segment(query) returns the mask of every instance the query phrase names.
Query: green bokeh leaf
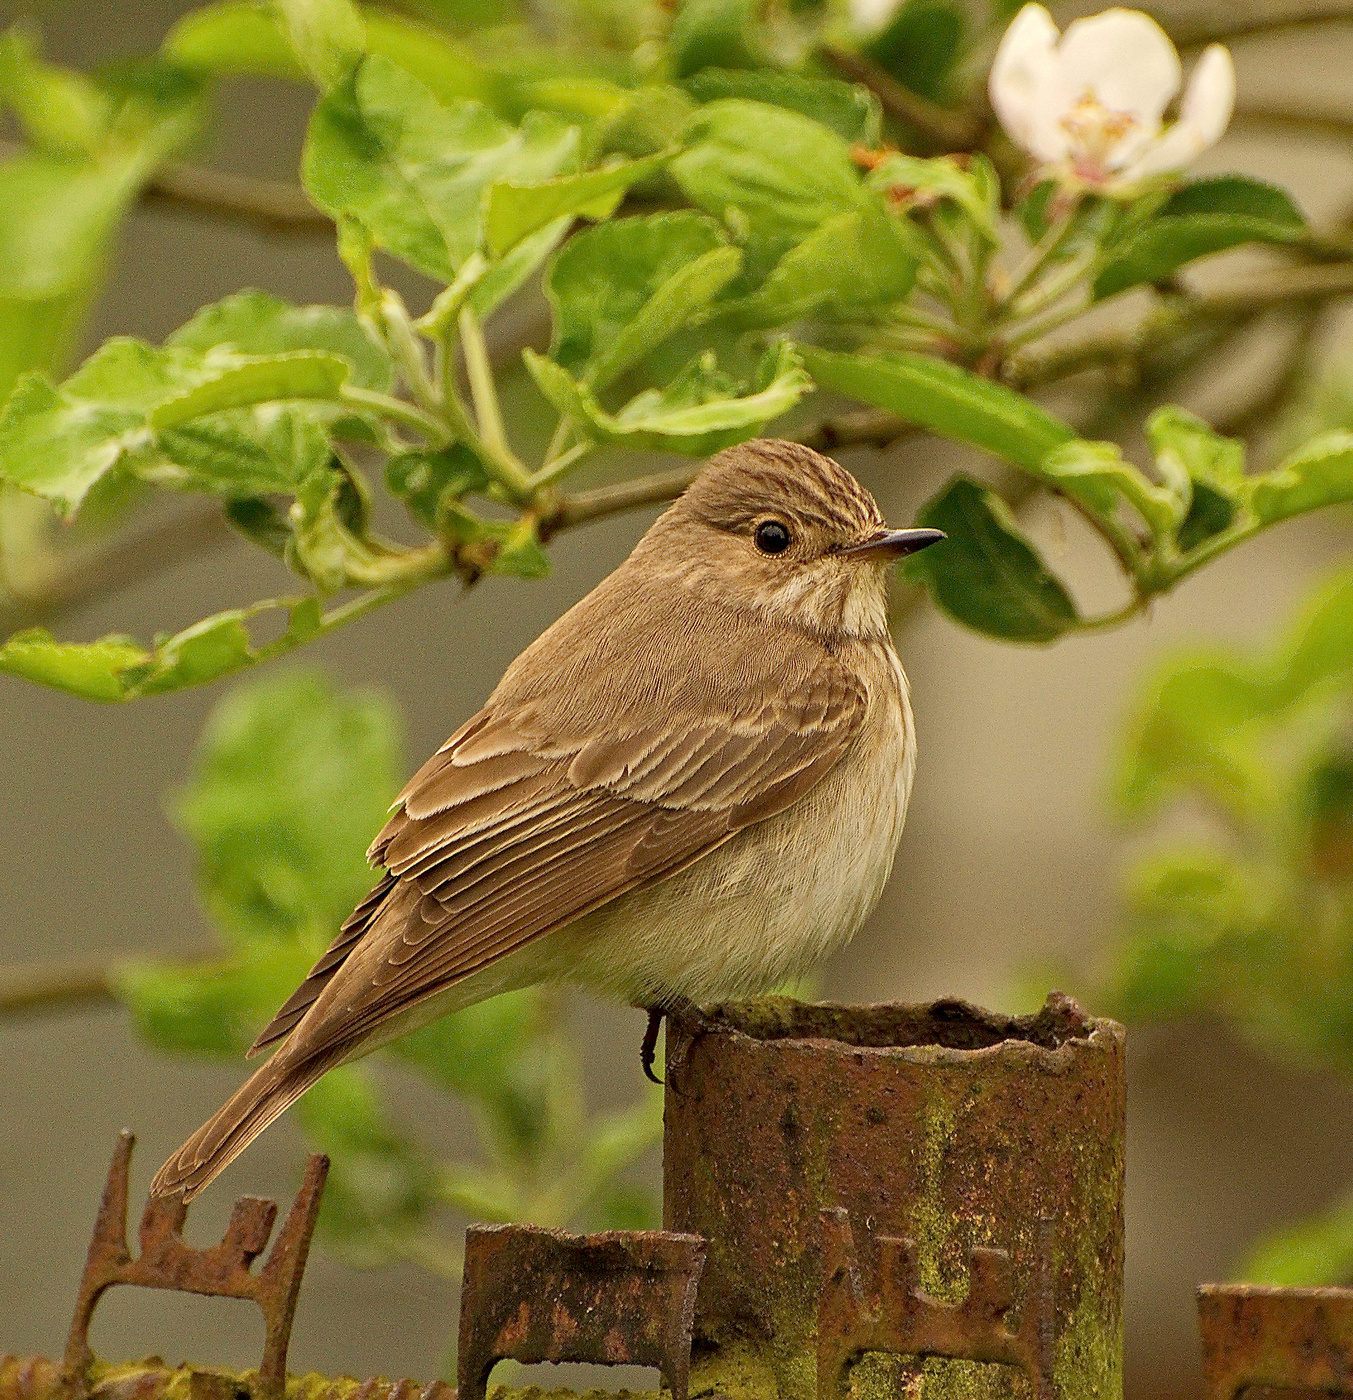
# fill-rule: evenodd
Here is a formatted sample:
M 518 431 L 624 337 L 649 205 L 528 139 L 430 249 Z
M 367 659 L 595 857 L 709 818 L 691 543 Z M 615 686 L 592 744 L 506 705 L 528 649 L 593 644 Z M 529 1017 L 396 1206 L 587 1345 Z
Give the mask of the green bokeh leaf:
M 290 45 L 301 65 L 324 90 L 343 80 L 360 60 L 366 45 L 365 28 L 353 0 L 274 0 L 283 20 Z
M 1319 436 L 1289 456 L 1272 471 L 1255 478 L 1249 503 L 1260 521 L 1267 525 L 1322 506 L 1353 500 L 1353 433 L 1338 431 Z
M 364 854 L 398 788 L 401 763 L 398 719 L 387 697 L 369 692 L 341 692 L 318 672 L 306 670 L 274 674 L 233 690 L 214 710 L 196 749 L 191 777 L 172 803 L 173 820 L 198 851 L 198 879 L 205 901 L 222 928 L 233 935 L 286 939 L 304 933 L 319 950 L 374 882 Z
M 908 564 L 908 575 L 924 581 L 936 603 L 953 618 L 986 635 L 1012 642 L 1050 643 L 1079 624 L 1075 604 L 1016 526 L 1004 502 L 978 481 L 960 475 L 920 511 L 918 525 L 944 530 L 948 538 L 915 556 Z
M 802 356 L 818 384 L 890 411 L 933 432 L 989 451 L 1031 471 L 1039 474 L 1049 453 L 1077 436 L 1069 426 L 1016 391 L 929 356 L 908 352 L 869 356 L 805 347 Z
M 832 80 L 813 79 L 776 69 L 738 69 L 706 68 L 687 79 L 683 87 L 700 102 L 706 104 L 723 99 L 738 99 L 787 108 L 826 126 L 848 142 L 873 148 L 880 140 L 881 120 L 878 100 L 865 89 L 854 84 Z
M 1107 249 L 1104 263 L 1094 280 L 1094 295 L 1099 300 L 1139 284 L 1163 280 L 1182 266 L 1204 256 L 1249 242 L 1283 245 L 1299 240 L 1306 234 L 1306 222 L 1284 191 L 1276 187 L 1242 177 L 1228 176 L 1185 185 L 1165 204 L 1159 215 Z
M 873 204 L 828 219 L 814 232 L 787 252 L 752 296 L 730 306 L 727 314 L 738 324 L 769 327 L 788 324 L 813 313 L 850 317 L 903 300 L 915 284 L 917 239 L 912 227 Z

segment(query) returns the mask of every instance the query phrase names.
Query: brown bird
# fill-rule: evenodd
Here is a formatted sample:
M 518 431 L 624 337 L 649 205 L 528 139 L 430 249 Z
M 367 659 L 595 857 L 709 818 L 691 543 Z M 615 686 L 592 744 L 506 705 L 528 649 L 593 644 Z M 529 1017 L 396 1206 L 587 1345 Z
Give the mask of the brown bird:
M 278 1046 L 272 1057 L 158 1171 L 151 1192 L 190 1199 L 324 1073 L 434 1019 L 505 990 L 543 981 L 577 983 L 649 1009 L 753 994 L 801 973 L 853 935 L 875 905 L 891 868 L 911 789 L 916 750 L 907 683 L 887 630 L 886 581 L 890 562 L 944 538 L 938 530 L 888 530 L 871 495 L 836 462 L 795 443 L 759 440 L 718 453 L 619 567 L 514 660 L 485 705 L 412 777 L 369 853 L 386 872 L 248 1053 Z

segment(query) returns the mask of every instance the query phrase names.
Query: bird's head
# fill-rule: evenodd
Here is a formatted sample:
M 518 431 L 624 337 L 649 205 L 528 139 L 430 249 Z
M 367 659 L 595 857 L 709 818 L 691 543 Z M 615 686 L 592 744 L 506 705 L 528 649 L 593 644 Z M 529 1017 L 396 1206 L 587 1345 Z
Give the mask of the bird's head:
M 792 625 L 823 634 L 880 637 L 887 634 L 886 585 L 888 565 L 945 537 L 938 529 L 888 529 L 871 494 L 837 462 L 803 445 L 763 438 L 741 444 L 715 455 L 679 500 L 658 520 L 636 552 L 648 572 L 731 604 L 762 611 Z

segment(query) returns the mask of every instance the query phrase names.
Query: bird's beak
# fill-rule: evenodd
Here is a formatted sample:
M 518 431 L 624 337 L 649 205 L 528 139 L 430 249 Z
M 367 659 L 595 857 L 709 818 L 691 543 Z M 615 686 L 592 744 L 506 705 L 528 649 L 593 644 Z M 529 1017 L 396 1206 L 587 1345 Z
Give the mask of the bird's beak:
M 945 532 L 927 527 L 895 530 L 882 530 L 856 544 L 843 548 L 840 552 L 847 555 L 898 558 L 910 555 L 946 538 Z

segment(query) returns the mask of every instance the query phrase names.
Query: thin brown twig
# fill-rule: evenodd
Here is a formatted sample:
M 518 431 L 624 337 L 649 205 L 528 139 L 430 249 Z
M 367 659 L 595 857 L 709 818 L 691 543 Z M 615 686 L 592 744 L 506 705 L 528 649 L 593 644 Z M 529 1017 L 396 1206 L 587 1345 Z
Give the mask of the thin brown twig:
M 258 179 L 203 167 L 172 163 L 162 166 L 143 189 L 140 201 L 146 206 L 218 221 L 239 223 L 271 237 L 333 237 L 334 221 L 311 203 L 300 187 L 288 182 Z
M 0 970 L 0 1016 L 30 1015 L 68 1010 L 76 1007 L 114 1001 L 113 965 L 109 963 L 78 963 L 4 968 Z
M 1163 26 L 1179 48 L 1191 48 L 1214 42 L 1232 43 L 1251 38 L 1353 18 L 1353 4 L 1348 0 L 1212 0 L 1211 4 L 1192 9 L 1188 14 L 1162 20 Z
M 818 54 L 825 63 L 846 77 L 871 91 L 889 116 L 913 128 L 945 152 L 969 151 L 975 148 L 983 137 L 987 124 L 981 116 L 967 111 L 944 108 L 913 92 L 864 56 L 828 44 L 820 47 Z
M 260 179 L 177 162 L 169 162 L 160 167 L 141 189 L 140 199 L 143 204 L 224 222 L 239 223 L 274 237 L 333 237 L 334 221 L 311 203 L 301 188 L 289 182 Z M 30 148 L 19 142 L 0 139 L 0 162 L 24 153 Z

